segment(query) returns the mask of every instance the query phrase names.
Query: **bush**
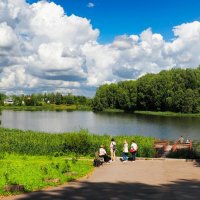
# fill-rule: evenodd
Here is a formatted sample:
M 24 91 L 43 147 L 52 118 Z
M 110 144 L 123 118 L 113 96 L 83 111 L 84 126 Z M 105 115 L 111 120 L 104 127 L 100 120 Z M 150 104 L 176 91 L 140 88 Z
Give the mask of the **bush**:
M 200 154 L 194 149 L 191 150 L 187 149 L 182 149 L 178 150 L 174 152 L 171 152 L 166 156 L 170 158 L 187 159 L 198 159 L 200 158 Z
M 200 141 L 196 140 L 194 140 L 193 143 L 193 147 L 190 151 L 190 149 L 181 149 L 174 152 L 171 152 L 166 156 L 172 158 L 177 158 L 192 159 L 200 159 Z

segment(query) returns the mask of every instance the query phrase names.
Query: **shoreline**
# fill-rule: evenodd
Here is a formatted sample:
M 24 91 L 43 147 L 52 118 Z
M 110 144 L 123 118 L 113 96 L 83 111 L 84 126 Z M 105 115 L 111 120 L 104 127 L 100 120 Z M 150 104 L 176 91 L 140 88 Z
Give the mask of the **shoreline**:
M 178 113 L 166 111 L 165 112 L 155 111 L 134 111 L 134 114 L 149 115 L 159 116 L 168 117 L 200 117 L 200 113 Z
M 119 109 L 106 109 L 100 112 L 94 112 L 92 109 L 92 107 L 83 105 L 60 105 L 50 104 L 52 105 L 36 106 L 0 106 L 0 110 L 4 110 L 21 111 L 91 111 L 95 113 L 117 113 L 142 115 L 149 115 L 165 117 L 194 117 L 196 118 L 200 117 L 200 113 L 179 113 L 168 111 L 140 111 L 138 110 L 129 112 Z
M 90 111 L 92 110 L 91 107 L 82 105 L 60 105 L 50 104 L 52 105 L 35 106 L 0 106 L 0 110 L 4 110 L 21 111 Z

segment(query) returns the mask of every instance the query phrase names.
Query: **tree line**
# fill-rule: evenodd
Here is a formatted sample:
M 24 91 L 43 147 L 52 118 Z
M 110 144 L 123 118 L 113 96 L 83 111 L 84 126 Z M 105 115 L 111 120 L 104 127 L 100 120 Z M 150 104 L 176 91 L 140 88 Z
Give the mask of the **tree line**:
M 91 106 L 94 111 L 102 111 L 106 109 L 119 109 L 130 112 L 134 112 L 135 110 L 150 111 L 168 111 L 186 113 L 200 113 L 200 66 L 195 69 L 184 69 L 176 68 L 169 70 L 164 70 L 157 74 L 150 73 L 143 76 L 136 80 L 132 80 L 109 84 L 105 84 L 97 88 L 95 96 L 92 99 L 84 96 L 76 96 L 70 93 L 63 95 L 59 92 L 55 93 L 33 94 L 16 96 L 18 95 L 7 96 L 0 92 L 0 106 L 4 105 L 5 100 L 9 98 L 13 99 L 13 105 L 20 106 L 24 105 L 27 106 L 41 106 L 45 104 L 68 105 L 82 105 Z
M 76 96 L 70 93 L 69 93 L 66 95 L 62 95 L 62 94 L 58 92 L 56 93 L 48 93 L 40 94 L 22 95 L 18 96 L 16 95 L 9 96 L 9 97 L 4 94 L 1 94 L 0 92 L 0 105 L 4 105 L 6 103 L 4 102 L 6 99 L 10 99 L 13 101 L 13 105 L 18 106 L 24 106 L 22 105 L 29 106 L 41 106 L 45 104 L 68 105 L 86 105 L 90 106 L 91 104 L 91 99 L 84 96 Z
M 101 85 L 97 90 L 94 98 L 93 99 L 92 106 L 94 111 L 102 111 L 105 109 L 122 109 L 126 111 L 133 111 L 137 110 L 148 111 L 169 111 L 185 113 L 196 113 L 200 112 L 200 66 L 195 69 L 184 69 L 176 68 L 169 70 L 164 70 L 157 74 L 150 73 L 143 76 L 136 80 L 125 81 L 117 83 L 107 84 Z

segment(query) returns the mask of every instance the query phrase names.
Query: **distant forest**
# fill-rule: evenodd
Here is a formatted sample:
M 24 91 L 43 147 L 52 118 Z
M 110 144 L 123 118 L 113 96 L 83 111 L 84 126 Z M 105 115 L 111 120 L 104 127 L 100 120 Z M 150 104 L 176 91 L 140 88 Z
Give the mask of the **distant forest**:
M 66 95 L 62 95 L 61 93 L 50 93 L 26 95 L 17 96 L 17 95 L 8 96 L 0 93 L 0 105 L 6 105 L 5 101 L 11 99 L 12 105 L 19 106 L 42 106 L 47 104 L 66 105 L 87 105 L 95 111 L 102 111 L 106 109 L 120 109 L 129 112 L 134 112 L 135 110 L 144 111 L 168 111 L 186 113 L 200 113 L 200 66 L 195 69 L 187 68 L 189 69 L 183 69 L 177 68 L 166 71 L 162 71 L 157 74 L 147 74 L 136 80 L 124 81 L 116 83 L 102 85 L 97 89 L 94 97 L 90 98 L 83 96 L 76 96 L 70 93 Z
M 142 110 L 143 111 L 169 111 L 185 113 L 196 113 L 200 112 L 200 66 L 195 69 L 183 69 L 177 68 L 166 71 L 162 71 L 157 74 L 147 74 L 136 80 L 125 81 L 114 84 L 104 84 L 98 88 L 92 102 L 92 106 L 94 111 L 102 111 L 105 109 L 122 109 L 126 111 Z

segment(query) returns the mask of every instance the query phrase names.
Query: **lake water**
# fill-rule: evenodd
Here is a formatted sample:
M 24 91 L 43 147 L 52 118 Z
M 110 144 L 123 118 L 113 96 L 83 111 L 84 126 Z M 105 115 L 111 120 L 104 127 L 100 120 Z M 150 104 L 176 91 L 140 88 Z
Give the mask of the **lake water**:
M 15 111 L 3 110 L 0 117 L 1 123 L 1 127 L 14 128 L 25 130 L 31 130 L 55 133 L 67 132 L 72 131 L 77 131 L 81 129 L 88 129 L 92 133 L 99 134 L 122 135 L 126 134 L 131 135 L 137 135 L 152 136 L 157 138 L 166 139 L 178 139 L 182 134 L 185 138 L 189 137 L 192 139 L 200 139 L 200 118 L 184 117 L 171 117 L 155 116 L 134 114 L 116 113 L 95 113 L 88 111 L 72 111 L 74 112 L 62 111 L 57 112 L 55 111 Z

